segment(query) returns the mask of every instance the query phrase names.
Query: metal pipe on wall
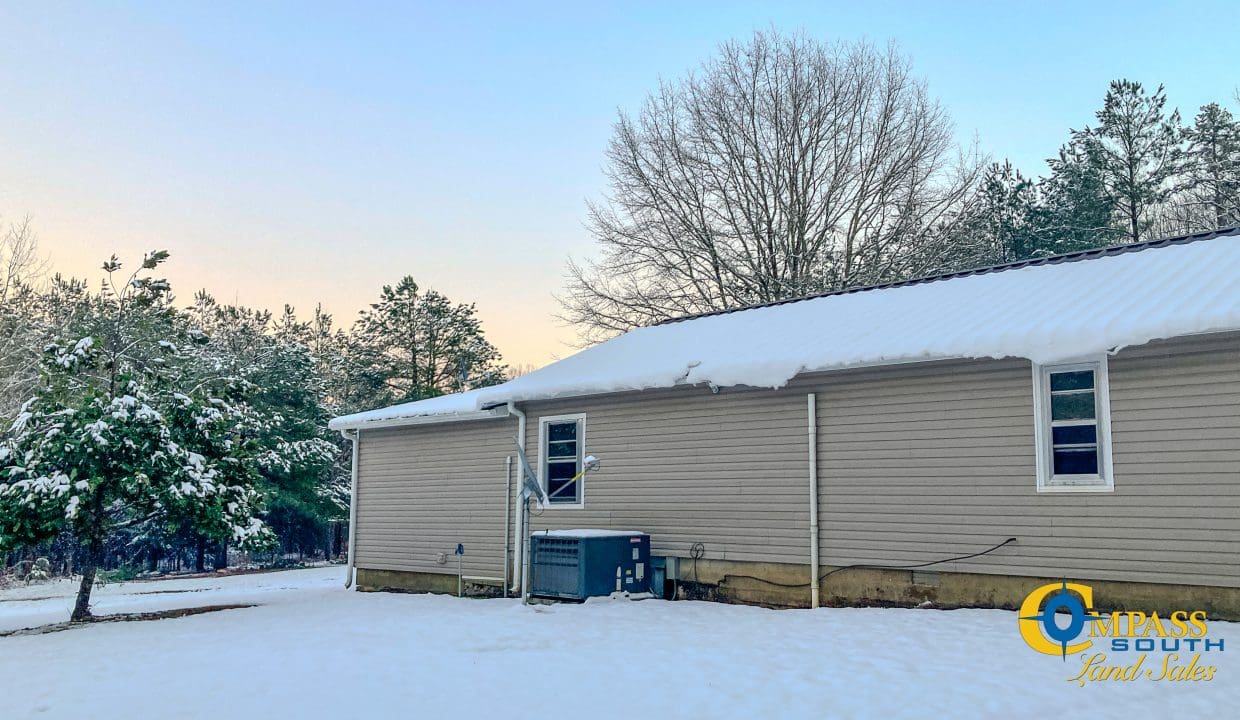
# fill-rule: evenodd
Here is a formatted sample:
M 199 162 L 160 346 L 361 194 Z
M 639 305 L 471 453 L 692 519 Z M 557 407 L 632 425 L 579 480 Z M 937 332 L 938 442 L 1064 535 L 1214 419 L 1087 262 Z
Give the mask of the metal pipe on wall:
M 347 564 L 345 588 L 352 587 L 354 572 L 357 511 L 358 474 L 360 435 L 361 430 L 342 430 L 341 435 L 352 441 L 351 482 L 350 509 L 349 520 L 349 536 L 347 556 Z
M 525 520 L 527 501 L 524 491 L 518 491 L 517 496 L 517 501 L 514 541 L 513 585 L 510 591 L 524 594 L 524 571 L 525 544 L 523 540 L 525 529 Z M 518 422 L 516 441 L 519 447 L 524 447 L 526 436 L 526 425 L 527 417 L 525 413 L 517 408 L 514 403 L 510 402 L 506 405 L 509 415 L 517 416 Z M 522 477 L 521 487 L 524 487 L 524 477 Z
M 520 572 L 521 598 L 523 603 L 529 604 L 529 574 L 530 564 L 529 560 L 530 546 L 529 530 L 524 530 L 521 542 L 523 549 L 525 559 L 522 563 Z M 523 523 L 523 527 L 527 526 L 529 513 L 527 497 L 522 496 L 521 503 L 521 512 L 524 517 Z
M 809 507 L 810 525 L 810 573 L 811 607 L 817 609 L 820 605 L 819 568 L 819 509 L 817 443 L 818 445 L 816 394 L 811 392 L 807 396 L 807 416 L 809 457 L 809 483 L 810 503 Z
M 512 511 L 511 493 L 512 489 L 512 456 L 508 455 L 505 463 L 506 481 L 504 537 L 504 566 L 503 587 L 506 591 L 509 586 L 510 577 L 511 545 L 510 531 Z

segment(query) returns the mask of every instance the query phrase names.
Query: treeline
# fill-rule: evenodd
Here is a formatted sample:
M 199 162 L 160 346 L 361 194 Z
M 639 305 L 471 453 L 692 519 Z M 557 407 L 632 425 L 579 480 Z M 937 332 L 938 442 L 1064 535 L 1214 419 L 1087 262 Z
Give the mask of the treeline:
M 1138 82 L 1118 80 L 1111 83 L 1093 125 L 1070 132 L 1070 138 L 1048 162 L 1049 174 L 1039 179 L 1028 178 L 1008 162 L 990 165 L 952 232 L 959 247 L 975 249 L 977 256 L 963 255 L 965 262 L 1005 262 L 1055 253 L 1210 230 L 1240 224 L 1240 121 L 1218 102 L 1202 106 L 1188 124 L 1177 110 L 1168 109 L 1165 91 L 1161 85 L 1151 93 Z
M 156 273 L 168 255 L 153 252 L 131 273 L 115 257 L 105 263 L 103 284 L 52 274 L 42 265 L 30 225 L 9 225 L 0 239 L 0 425 L 0 556 L 13 574 L 25 575 L 40 558 L 49 558 L 52 572 L 69 574 L 95 568 L 126 573 L 162 569 L 209 569 L 227 566 L 229 549 L 257 551 L 259 558 L 334 558 L 346 550 L 351 448 L 326 426 L 333 415 L 495 383 L 506 377 L 499 354 L 484 336 L 472 305 L 453 303 L 437 292 L 421 290 L 409 277 L 381 290 L 379 298 L 346 330 L 319 308 L 303 319 L 290 306 L 277 313 L 220 303 L 204 291 L 182 301 Z
M 1088 127 L 1069 131 L 1061 149 L 1047 148 L 1048 164 L 1043 177 L 1029 178 L 1006 161 L 994 162 L 978 147 L 959 147 L 951 117 L 894 44 L 882 48 L 866 42 L 827 43 L 802 35 L 764 31 L 745 41 L 728 42 L 693 74 L 661 84 L 635 112 L 619 114 L 607 154 L 608 193 L 590 206 L 587 226 L 598 247 L 596 259 L 569 263 L 563 313 L 589 342 L 668 318 L 1089 248 L 1240 224 L 1240 124 L 1223 102 L 1206 104 L 1188 121 L 1168 106 L 1165 90 L 1123 79 L 1112 82 Z

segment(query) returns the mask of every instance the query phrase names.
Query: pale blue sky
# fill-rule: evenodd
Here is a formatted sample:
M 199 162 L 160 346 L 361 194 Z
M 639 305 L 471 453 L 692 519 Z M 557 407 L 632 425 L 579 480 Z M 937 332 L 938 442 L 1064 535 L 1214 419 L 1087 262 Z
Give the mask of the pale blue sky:
M 1231 36 L 1240 25 L 1240 2 L 1226 2 L 1006 3 L 994 2 L 641 3 L 427 4 L 210 3 L 210 7 L 130 3 L 0 3 L 0 216 L 31 216 L 56 266 L 82 276 L 113 251 L 132 258 L 151 246 L 172 251 L 169 275 L 184 297 L 203 285 L 222 299 L 275 308 L 286 300 L 306 312 L 319 299 L 345 323 L 386 284 L 408 274 L 460 301 L 476 300 L 490 335 L 511 362 L 540 364 L 567 351 L 574 332 L 552 319 L 566 255 L 592 251 L 583 226 L 585 200 L 601 194 L 603 154 L 618 107 L 633 110 L 661 78 L 677 78 L 709 56 L 718 42 L 771 26 L 829 39 L 897 40 L 954 118 L 962 141 L 977 137 L 985 151 L 1036 174 L 1070 128 L 1089 123 L 1111 78 L 1167 84 L 1170 101 L 1190 117 L 1204 101 L 1235 102 L 1240 66 Z

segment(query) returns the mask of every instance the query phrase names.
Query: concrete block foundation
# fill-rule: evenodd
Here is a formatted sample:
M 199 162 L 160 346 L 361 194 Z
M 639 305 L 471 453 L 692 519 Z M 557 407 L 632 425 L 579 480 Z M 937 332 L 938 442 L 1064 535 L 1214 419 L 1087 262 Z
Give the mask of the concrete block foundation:
M 848 568 L 828 575 L 820 584 L 823 606 L 861 606 L 912 607 L 926 604 L 945 609 L 966 607 L 1016 609 L 1031 590 L 1063 578 L 1056 578 L 915 570 Z M 668 590 L 681 599 L 696 599 L 781 608 L 807 608 L 810 604 L 808 565 L 697 559 L 680 560 L 679 578 L 668 581 Z M 1101 611 L 1127 610 L 1158 611 L 1162 616 L 1175 610 L 1205 610 L 1210 619 L 1240 621 L 1240 588 L 1110 581 L 1073 577 L 1067 579 L 1094 587 L 1095 608 Z M 456 575 L 357 568 L 357 586 L 360 591 L 420 592 L 457 594 Z M 503 594 L 499 586 L 467 582 L 466 595 L 495 597 Z M 826 565 L 819 570 L 824 575 L 837 569 Z

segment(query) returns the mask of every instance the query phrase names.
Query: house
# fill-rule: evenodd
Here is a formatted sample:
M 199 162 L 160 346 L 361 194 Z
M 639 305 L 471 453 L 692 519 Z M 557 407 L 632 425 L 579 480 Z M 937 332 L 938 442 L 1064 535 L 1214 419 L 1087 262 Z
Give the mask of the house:
M 455 547 L 463 545 L 462 569 L 474 582 L 519 585 L 517 438 L 552 498 L 546 510 L 532 512 L 529 529 L 620 528 L 649 532 L 654 555 L 678 559 L 675 582 L 696 595 L 791 607 L 830 602 L 1011 606 L 1046 579 L 1091 582 L 1098 607 L 1203 607 L 1217 617 L 1240 618 L 1240 228 L 1065 255 L 680 319 L 632 331 L 505 384 L 338 418 L 330 425 L 355 440 L 352 562 L 360 589 L 457 590 Z M 587 454 L 601 458 L 601 468 L 570 484 Z

